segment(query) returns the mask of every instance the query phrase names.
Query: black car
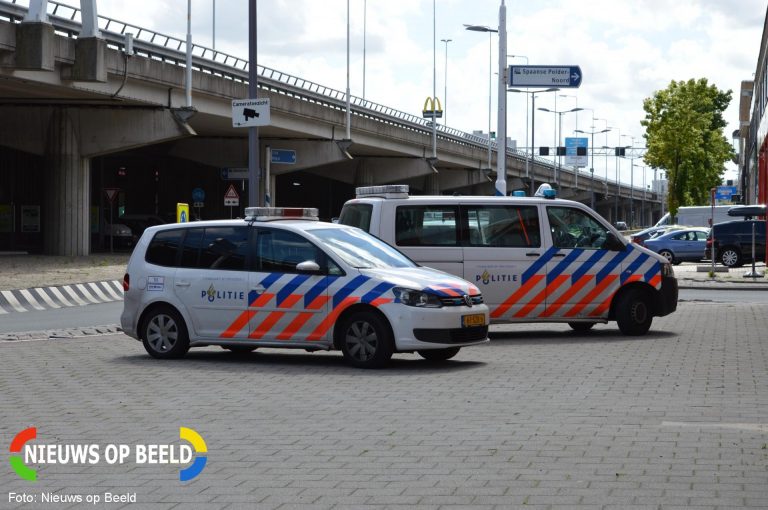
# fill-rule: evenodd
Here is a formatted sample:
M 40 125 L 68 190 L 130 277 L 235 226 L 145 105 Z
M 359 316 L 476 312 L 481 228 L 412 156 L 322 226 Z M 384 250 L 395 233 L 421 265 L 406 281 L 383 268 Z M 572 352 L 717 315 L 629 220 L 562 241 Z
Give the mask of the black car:
M 705 258 L 711 257 L 713 240 L 715 246 L 716 260 L 729 267 L 737 267 L 752 261 L 752 242 L 753 224 L 755 235 L 755 261 L 765 261 L 766 247 L 766 222 L 762 220 L 737 220 L 715 224 L 711 230 L 706 242 Z

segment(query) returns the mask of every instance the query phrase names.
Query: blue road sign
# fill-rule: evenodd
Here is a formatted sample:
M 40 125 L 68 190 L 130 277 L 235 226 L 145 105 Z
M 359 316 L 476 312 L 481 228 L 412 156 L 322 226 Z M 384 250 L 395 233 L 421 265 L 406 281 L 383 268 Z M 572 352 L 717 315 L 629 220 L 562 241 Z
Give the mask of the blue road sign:
M 731 200 L 733 195 L 738 194 L 738 190 L 736 186 L 717 186 L 715 194 L 715 198 L 718 200 Z
M 205 198 L 205 193 L 203 189 L 201 188 L 196 188 L 192 190 L 192 194 L 193 202 L 204 202 Z
M 582 80 L 582 75 L 580 67 L 572 65 L 560 66 L 535 65 L 531 66 L 514 66 L 509 66 L 508 73 L 508 87 L 534 87 L 547 88 L 551 87 L 564 88 L 578 88 Z
M 578 153 L 577 148 L 582 147 L 586 149 L 588 148 L 588 138 L 584 137 L 565 137 L 566 154 L 565 163 L 568 165 L 572 165 L 578 167 L 587 167 L 587 159 L 586 150 L 584 151 L 584 155 L 579 156 Z
M 278 149 L 271 149 L 271 162 L 279 164 L 296 164 L 296 150 Z

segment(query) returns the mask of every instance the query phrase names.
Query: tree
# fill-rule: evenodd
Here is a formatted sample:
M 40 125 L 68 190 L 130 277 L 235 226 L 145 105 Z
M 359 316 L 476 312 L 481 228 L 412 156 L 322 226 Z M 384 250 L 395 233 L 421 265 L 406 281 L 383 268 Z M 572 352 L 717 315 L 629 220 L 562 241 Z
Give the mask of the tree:
M 668 181 L 668 210 L 673 217 L 680 206 L 708 204 L 711 188 L 720 184 L 725 170 L 724 163 L 733 157 L 733 149 L 723 131 L 727 124 L 722 115 L 732 99 L 732 90 L 722 92 L 702 78 L 678 82 L 673 80 L 666 89 L 656 91 L 652 97 L 644 99 L 645 120 L 640 122 L 646 129 L 647 150 L 644 159 L 650 167 L 666 169 Z

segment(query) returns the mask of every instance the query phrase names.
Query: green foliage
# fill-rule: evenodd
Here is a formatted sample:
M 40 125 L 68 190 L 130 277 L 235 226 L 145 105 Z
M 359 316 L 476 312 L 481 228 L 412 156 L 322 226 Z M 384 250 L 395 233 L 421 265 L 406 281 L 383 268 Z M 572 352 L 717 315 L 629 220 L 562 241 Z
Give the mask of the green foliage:
M 709 204 L 710 190 L 721 183 L 724 170 L 724 163 L 733 157 L 733 149 L 723 132 L 727 124 L 722 116 L 731 101 L 732 90 L 722 92 L 702 78 L 677 82 L 673 80 L 666 89 L 656 91 L 652 97 L 644 100 L 645 120 L 640 122 L 646 129 L 647 150 L 644 160 L 650 167 L 666 169 L 669 188 L 668 207 L 670 214 L 675 215 L 680 206 Z

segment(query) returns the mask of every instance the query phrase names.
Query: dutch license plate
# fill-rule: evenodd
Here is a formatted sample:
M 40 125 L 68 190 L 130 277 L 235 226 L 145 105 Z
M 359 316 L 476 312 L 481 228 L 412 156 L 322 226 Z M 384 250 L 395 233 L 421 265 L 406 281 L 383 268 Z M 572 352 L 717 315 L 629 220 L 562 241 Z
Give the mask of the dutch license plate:
M 472 314 L 470 315 L 466 315 L 462 316 L 462 327 L 466 327 L 485 326 L 485 314 Z

